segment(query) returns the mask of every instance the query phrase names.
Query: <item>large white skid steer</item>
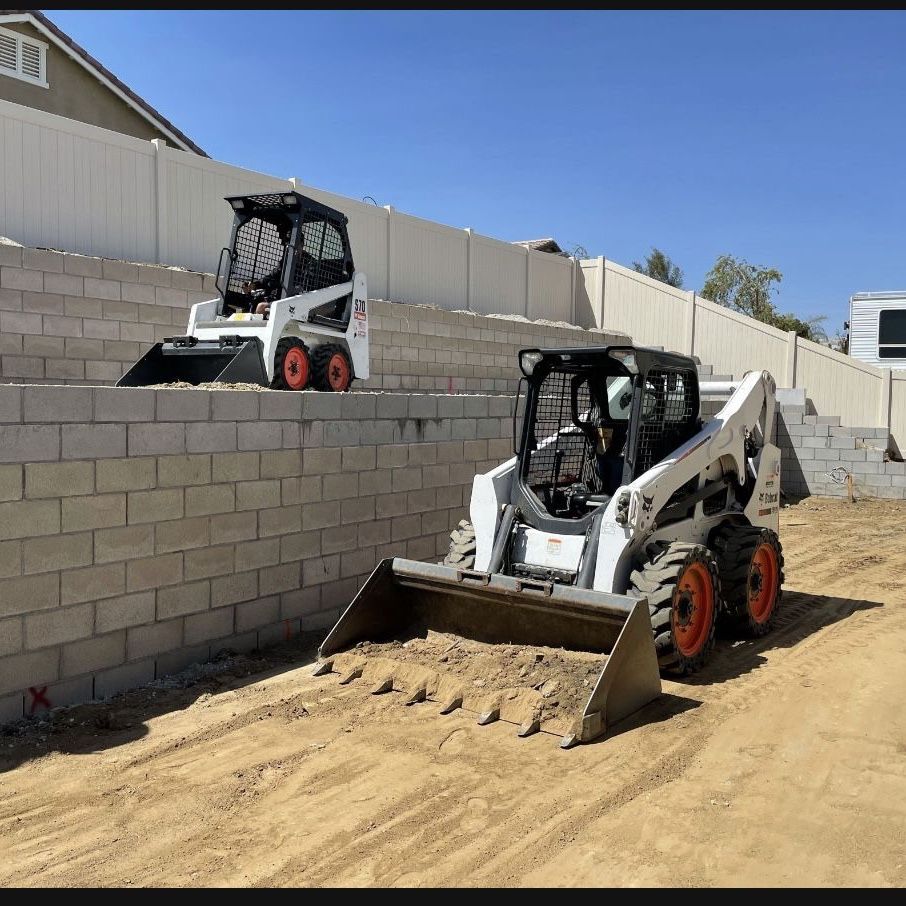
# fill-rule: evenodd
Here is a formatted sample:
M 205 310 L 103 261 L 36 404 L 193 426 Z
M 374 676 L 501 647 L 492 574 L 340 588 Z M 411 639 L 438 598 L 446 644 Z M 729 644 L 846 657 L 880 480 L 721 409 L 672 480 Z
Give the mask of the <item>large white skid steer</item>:
M 783 560 L 779 537 L 780 452 L 773 442 L 775 384 L 768 372 L 751 372 L 736 383 L 699 386 L 695 361 L 681 355 L 633 346 L 528 350 L 519 354 L 523 375 L 514 422 L 515 457 L 474 479 L 470 515 L 453 533 L 450 550 L 442 566 L 394 558 L 382 561 L 322 644 L 316 673 L 340 672 L 344 682 L 365 678 L 373 692 L 403 691 L 407 702 L 437 700 L 445 712 L 460 707 L 477 712 L 481 724 L 500 719 L 517 723 L 523 736 L 540 730 L 561 734 L 564 746 L 591 740 L 659 695 L 661 670 L 684 676 L 703 667 L 713 647 L 716 622 L 720 617 L 755 635 L 769 630 L 782 594 Z M 700 419 L 700 391 L 729 397 L 721 411 L 705 424 Z

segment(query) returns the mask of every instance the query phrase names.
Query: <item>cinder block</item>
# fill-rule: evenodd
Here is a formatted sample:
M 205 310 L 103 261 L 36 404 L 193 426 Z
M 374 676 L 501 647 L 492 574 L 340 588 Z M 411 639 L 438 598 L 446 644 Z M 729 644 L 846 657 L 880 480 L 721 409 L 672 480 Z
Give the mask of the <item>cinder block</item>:
M 409 468 L 394 469 L 392 472 L 392 489 L 395 493 L 421 489 L 422 485 L 422 472 L 420 468 L 416 467 L 407 467 Z
M 48 336 L 67 337 L 82 337 L 82 319 L 55 315 L 43 315 L 43 333 Z
M 94 625 L 94 606 L 91 602 L 64 608 L 56 608 L 38 613 L 25 615 L 25 631 L 26 647 L 30 650 L 43 648 L 92 636 Z
M 43 272 L 36 270 L 5 267 L 0 267 L 0 286 L 7 289 L 24 291 L 43 292 Z
M 252 423 L 242 422 L 238 424 L 238 450 L 280 450 L 283 442 L 282 426 L 280 422 L 272 422 L 259 421 Z
M 436 500 L 436 492 L 434 488 L 430 488 L 417 491 L 407 492 L 406 496 L 407 506 L 407 510 L 410 514 L 426 512 L 435 508 Z
M 72 297 L 80 297 L 84 295 L 84 285 L 83 278 L 76 275 L 61 273 L 44 273 L 44 292 Z
M 60 500 L 42 500 L 40 501 L 17 501 L 0 503 L 0 540 L 58 534 L 60 530 Z
M 98 277 L 102 277 L 102 268 L 101 259 L 93 257 L 79 255 L 71 253 L 67 253 L 64 257 L 64 272 L 81 276 Z
M 419 536 L 421 533 L 421 517 L 417 514 L 395 517 L 392 519 L 391 537 L 392 541 L 395 542 Z
M 377 495 L 375 499 L 376 509 L 376 517 L 380 519 L 402 515 L 406 512 L 406 500 L 404 494 L 385 494 Z
M 379 419 L 404 419 L 408 417 L 409 413 L 409 399 L 406 395 L 396 394 L 378 394 L 376 397 L 376 408 L 375 417 Z
M 101 382 L 115 382 L 122 373 L 122 368 L 118 362 L 112 362 L 89 361 L 85 363 L 85 372 L 86 380 L 96 383 Z
M 137 265 L 123 261 L 108 259 L 102 260 L 102 271 L 104 279 L 115 281 L 124 281 L 137 283 L 139 269 Z
M 157 588 L 182 582 L 183 578 L 183 553 L 172 553 L 164 555 L 132 560 L 127 563 L 126 582 L 126 587 L 129 592 L 134 592 Z
M 359 585 L 359 578 L 351 578 L 340 581 L 336 581 L 322 587 L 321 606 L 334 612 L 344 610 L 358 591 Z
M 20 338 L 22 347 L 21 353 L 28 356 L 35 356 L 47 358 L 62 358 L 65 354 L 65 339 L 61 337 L 55 337 L 26 335 Z M 35 420 L 26 417 L 26 421 Z
M 17 576 L 21 574 L 22 548 L 22 542 L 18 540 L 10 541 L 0 542 L 0 578 L 5 578 Z
M 125 659 L 126 631 L 120 631 L 64 645 L 62 652 L 62 677 L 74 676 L 120 665 Z
M 258 480 L 260 472 L 260 454 L 256 452 L 244 452 L 242 453 L 215 453 L 212 458 L 212 481 L 216 483 Z
M 196 487 L 186 487 L 185 492 L 185 515 L 189 517 L 233 512 L 235 508 L 235 486 L 231 484 L 219 484 Z
M 301 473 L 301 450 L 282 450 L 280 451 L 267 451 L 261 453 L 260 472 L 262 479 L 279 478 L 297 476 Z
M 0 724 L 21 719 L 24 715 L 24 698 L 22 694 L 14 694 L 0 698 Z
M 211 481 L 211 457 L 207 454 L 192 454 L 190 455 L 162 456 L 158 458 L 158 486 L 163 487 L 168 487 L 190 485 L 209 485 Z
M 321 532 L 321 546 L 320 553 L 327 555 L 355 549 L 357 545 L 358 530 L 356 525 L 343 525 L 326 529 Z M 309 555 L 314 556 L 319 552 L 316 550 Z
M 317 556 L 321 553 L 321 531 L 314 531 L 302 532 L 284 536 L 280 540 L 280 561 L 284 563 Z
M 25 497 L 32 499 L 93 494 L 94 490 L 94 462 L 69 462 L 67 463 L 28 463 L 25 467 Z
M 83 319 L 83 337 L 88 338 L 94 338 L 102 340 L 115 341 L 119 340 L 120 336 L 120 321 L 109 321 L 93 319 Z
M 831 449 L 852 450 L 856 448 L 855 438 L 851 436 L 849 437 L 836 436 L 830 438 L 829 445 Z
M 217 391 L 212 393 L 213 413 L 213 421 L 238 421 L 259 420 L 259 414 L 258 393 L 245 391 Z
M 89 701 L 93 698 L 93 677 L 85 676 L 46 685 L 42 689 L 28 690 L 25 695 L 25 714 L 30 715 L 39 714 L 45 711 L 69 705 L 83 703 Z
M 211 656 L 216 657 L 226 653 L 242 653 L 256 650 L 258 645 L 257 638 L 257 632 L 253 630 L 248 632 L 233 635 L 229 637 L 212 642 L 211 647 Z
M 64 253 L 45 249 L 23 247 L 23 267 L 30 269 L 55 273 L 63 273 Z
M 171 271 L 169 268 L 162 266 L 142 265 L 139 269 L 139 282 L 145 284 L 167 287 L 171 286 Z
M 259 536 L 263 538 L 278 535 L 284 535 L 301 531 L 301 508 L 298 504 L 293 506 L 279 507 L 272 509 L 261 510 L 259 514 Z
M 221 607 L 201 613 L 190 615 L 185 618 L 185 626 L 184 631 L 185 641 L 189 646 L 230 635 L 234 632 L 234 609 L 231 605 L 227 607 Z
M 49 648 L 44 650 L 15 655 L 0 659 L 0 695 L 11 692 L 44 685 L 59 679 L 60 674 L 59 669 L 60 653 L 58 648 Z
M 126 524 L 127 506 L 125 493 L 113 493 L 101 495 L 62 499 L 62 532 L 72 532 L 87 529 L 107 528 Z
M 156 304 L 179 308 L 186 308 L 188 304 L 187 294 L 185 290 L 176 289 L 164 287 L 158 287 L 155 291 L 155 300 Z
M 93 277 L 84 277 L 84 292 L 86 296 L 104 300 L 120 300 L 121 296 L 121 292 L 120 283 L 114 280 L 100 279 Z
M 44 367 L 45 360 L 41 358 L 4 355 L 0 361 L 0 371 L 6 379 L 21 378 L 26 383 L 31 383 L 42 380 L 45 376 Z
M 225 575 L 233 573 L 235 565 L 234 547 L 231 543 L 223 546 L 207 547 L 197 550 L 186 551 L 184 555 L 185 559 L 185 577 L 187 581 Z
M 5 333 L 31 335 L 39 336 L 43 335 L 43 324 L 41 315 L 37 313 L 11 311 L 5 310 L 0 312 L 0 332 Z
M 201 423 L 190 423 L 186 425 L 186 448 L 188 453 L 214 453 L 231 452 L 237 450 L 237 428 L 236 423 L 228 422 L 213 423 L 208 421 Z
M 341 520 L 340 505 L 339 501 L 302 504 L 302 528 L 307 531 L 339 525 Z
M 211 607 L 215 609 L 234 604 L 243 601 L 252 600 L 258 596 L 258 575 L 257 570 L 219 578 L 211 579 Z
M 0 465 L 0 502 L 19 500 L 23 498 L 23 469 L 21 465 L 14 465 Z
M 376 418 L 376 395 L 371 393 L 354 392 L 342 394 L 339 399 L 340 407 L 338 418 L 344 420 L 359 420 L 372 419 Z
M 297 561 L 280 565 L 264 568 L 259 571 L 259 592 L 262 596 L 276 594 L 300 587 L 300 565 Z
M 18 387 L 0 385 L 0 424 L 20 423 L 22 420 L 22 388 Z
M 85 377 L 84 362 L 76 360 L 55 359 L 46 361 L 45 366 L 45 375 L 47 379 L 52 379 L 58 383 L 67 382 L 83 381 Z
M 94 533 L 95 549 L 95 562 L 99 564 L 135 558 L 154 554 L 154 525 L 129 525 L 128 527 L 98 530 Z
M 279 597 L 272 596 L 255 601 L 236 605 L 235 612 L 235 624 L 237 632 L 245 632 L 276 621 L 279 617 L 280 605 Z
M 81 424 L 79 425 L 64 425 L 59 428 L 49 428 L 46 430 L 60 430 L 62 444 L 62 456 L 63 460 L 117 458 L 127 456 L 127 426 L 118 424 Z
M 276 480 L 259 480 L 257 481 L 245 481 L 236 483 L 236 507 L 237 511 L 278 507 L 280 503 L 280 482 Z
M 211 405 L 210 401 L 211 393 L 203 390 L 181 389 L 161 389 L 157 392 L 157 420 L 163 422 L 180 422 L 207 421 L 210 416 Z
M 210 584 L 207 580 L 193 583 L 182 584 L 172 587 L 159 589 L 157 593 L 157 620 L 163 620 L 205 610 L 210 606 Z
M 160 489 L 156 490 L 128 492 L 128 515 L 129 523 L 151 523 L 180 518 L 183 516 L 183 491 L 179 489 Z
M 340 565 L 340 555 L 331 555 L 325 557 L 315 558 L 303 561 L 302 572 L 302 583 L 304 587 L 336 581 L 339 577 Z
M 299 623 L 298 619 L 282 619 L 279 622 L 258 628 L 258 647 L 263 648 L 289 640 L 295 637 L 299 634 Z M 282 600 L 281 602 L 281 613 L 282 611 Z
M 41 462 L 54 461 L 60 459 L 60 427 L 48 425 L 41 426 L 29 425 L 0 425 L 0 462 Z
M 183 551 L 195 548 L 207 546 L 210 542 L 210 521 L 208 517 L 194 517 L 186 519 L 170 521 L 161 523 L 156 526 L 156 553 L 163 553 L 174 551 Z
M 141 490 L 154 488 L 156 484 L 156 460 L 152 457 L 146 458 L 134 458 L 103 460 L 98 461 L 96 467 L 96 475 L 97 489 L 99 493 L 107 492 Z
M 24 647 L 23 617 L 15 617 L 13 618 L 0 620 L 0 656 L 6 656 L 19 653 Z
M 67 337 L 64 341 L 65 344 L 64 351 L 66 357 L 72 359 L 103 359 L 103 340 L 86 338 L 77 338 Z
M 408 444 L 408 465 L 412 466 L 425 465 L 434 465 L 437 461 L 437 444 L 433 443 Z M 470 458 L 467 453 L 465 458 Z M 487 442 L 481 442 L 483 445 Z
M 129 663 L 96 673 L 94 679 L 94 697 L 98 699 L 105 699 L 119 692 L 137 688 L 146 685 L 155 679 L 155 662 L 153 658 L 133 663 Z
M 266 391 L 259 394 L 260 416 L 261 420 L 289 421 L 298 422 L 302 416 L 302 394 L 290 391 Z
M 303 475 L 321 475 L 342 472 L 342 449 L 304 449 L 302 456 L 302 469 Z
M 92 564 L 92 535 L 90 531 L 76 534 L 59 535 L 37 538 L 29 538 L 23 542 L 23 569 L 25 574 L 52 572 L 56 570 L 86 566 Z
M 114 563 L 105 565 L 65 571 L 61 574 L 61 604 L 66 605 L 89 601 L 97 601 L 101 599 L 122 594 L 125 590 L 125 563 Z
M 185 425 L 181 423 L 169 423 L 163 424 L 152 423 L 148 424 L 128 424 L 128 448 L 130 456 L 180 454 L 185 454 L 186 448 Z
M 282 593 L 280 597 L 280 614 L 282 619 L 294 619 L 304 616 L 309 616 L 317 612 L 320 608 L 320 596 L 321 588 L 318 584 L 307 588 L 300 588 Z
M 274 538 L 248 542 L 236 546 L 236 572 L 241 572 L 253 569 L 276 565 L 280 562 L 280 546 L 279 539 Z
M 322 481 L 321 476 L 314 475 L 300 478 L 285 478 L 281 480 L 281 505 L 290 505 L 302 503 L 319 502 L 322 498 Z
M 325 422 L 323 430 L 323 442 L 325 447 L 343 447 L 361 444 L 361 431 L 359 422 L 345 421 L 339 422 Z
M 369 496 L 350 499 L 342 501 L 341 506 L 341 522 L 345 524 L 372 521 L 375 518 L 376 508 L 374 496 Z
M 18 268 L 22 267 L 23 257 L 23 248 L 21 245 L 5 242 L 0 244 L 0 265 L 12 266 Z
M 367 446 L 354 447 L 342 450 L 342 459 L 341 464 L 343 472 L 353 472 L 370 471 L 376 469 L 376 446 L 372 445 L 366 445 Z
M 355 497 L 359 494 L 358 473 L 340 473 L 322 476 L 322 495 L 325 500 L 337 500 Z
M 231 542 L 242 542 L 257 538 L 257 511 L 249 511 L 248 512 L 232 513 L 211 516 L 211 543 L 215 544 Z
M 401 439 L 401 432 L 396 422 L 383 420 L 365 421 L 360 424 L 360 434 L 359 443 L 363 445 L 381 445 L 393 443 Z M 435 423 L 430 422 L 424 423 L 416 423 L 430 425 Z
M 360 522 L 350 528 L 357 528 L 358 534 L 358 546 L 363 547 L 373 546 L 386 541 L 391 535 L 391 521 L 388 519 L 365 522 Z

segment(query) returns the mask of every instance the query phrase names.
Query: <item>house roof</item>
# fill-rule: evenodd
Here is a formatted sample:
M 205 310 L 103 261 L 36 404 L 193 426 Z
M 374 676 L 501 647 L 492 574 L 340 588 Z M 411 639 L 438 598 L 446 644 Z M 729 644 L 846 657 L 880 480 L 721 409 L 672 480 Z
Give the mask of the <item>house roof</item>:
M 125 84 L 38 10 L 0 10 L 0 23 L 7 21 L 26 21 L 63 50 L 73 59 L 84 67 L 166 136 L 178 147 L 205 157 L 210 156 L 173 124 Z
M 544 238 L 534 240 L 518 241 L 512 244 L 517 244 L 532 250 L 566 256 L 566 253 L 553 238 Z

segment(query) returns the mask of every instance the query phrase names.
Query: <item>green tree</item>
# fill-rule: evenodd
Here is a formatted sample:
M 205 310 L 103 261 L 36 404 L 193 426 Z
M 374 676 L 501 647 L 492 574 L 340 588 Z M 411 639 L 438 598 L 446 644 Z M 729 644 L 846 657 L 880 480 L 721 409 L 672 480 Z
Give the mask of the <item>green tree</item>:
M 650 254 L 646 256 L 644 263 L 633 262 L 634 270 L 661 282 L 677 288 L 682 288 L 684 279 L 684 273 L 664 252 L 654 246 Z
M 827 319 L 823 315 L 804 320 L 792 314 L 778 311 L 772 297 L 777 294 L 782 275 L 779 270 L 750 264 L 743 259 L 738 259 L 731 255 L 721 255 L 707 275 L 701 293 L 705 298 L 783 330 L 796 332 L 798 336 L 820 343 L 828 343 L 828 338 L 822 323 Z

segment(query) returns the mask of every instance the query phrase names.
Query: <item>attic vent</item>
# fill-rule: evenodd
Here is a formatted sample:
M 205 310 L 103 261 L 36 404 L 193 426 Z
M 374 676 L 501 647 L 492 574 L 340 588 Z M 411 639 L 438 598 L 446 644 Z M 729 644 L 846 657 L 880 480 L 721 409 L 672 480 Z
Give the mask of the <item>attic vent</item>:
M 46 45 L 42 42 L 31 39 L 11 30 L 0 28 L 0 75 L 5 75 L 48 88 L 46 81 Z

